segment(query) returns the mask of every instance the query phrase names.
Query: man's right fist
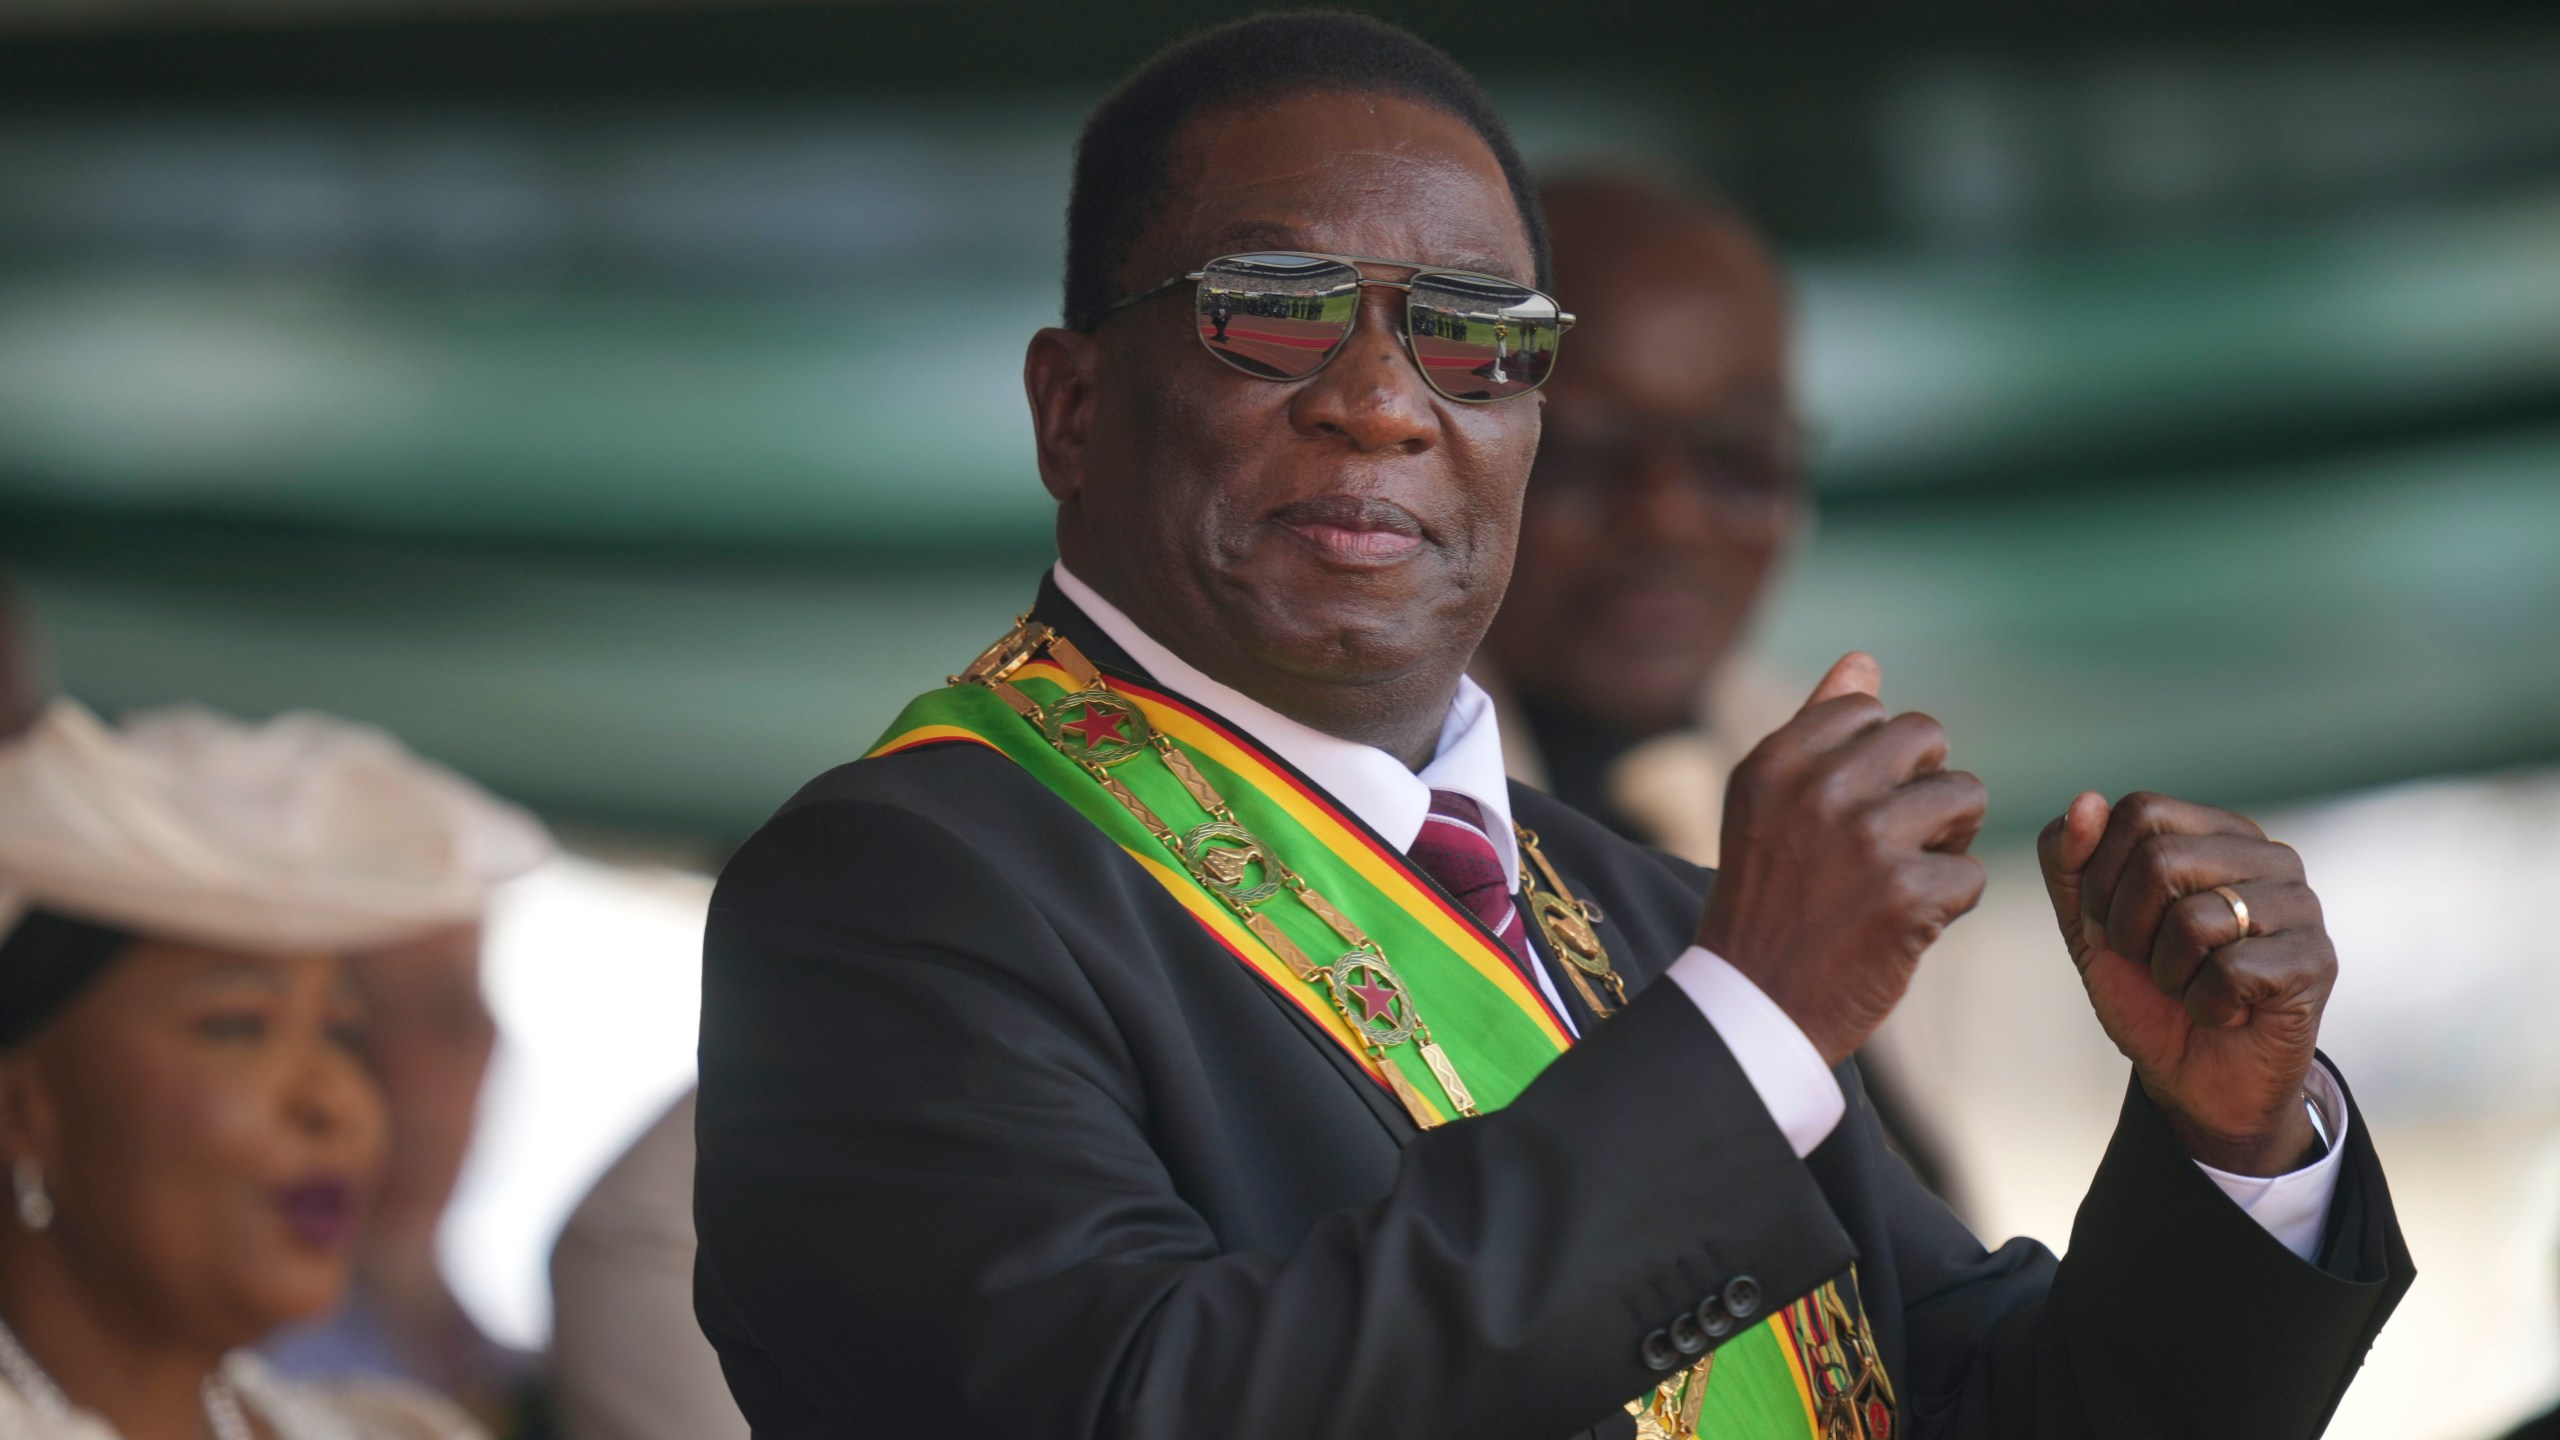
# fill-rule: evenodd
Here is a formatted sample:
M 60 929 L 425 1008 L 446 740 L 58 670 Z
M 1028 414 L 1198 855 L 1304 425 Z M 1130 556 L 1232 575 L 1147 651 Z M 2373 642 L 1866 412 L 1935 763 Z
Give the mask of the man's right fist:
M 1983 865 L 1967 853 L 1984 820 L 1987 793 L 1975 775 L 1944 769 L 1948 740 L 1936 720 L 1915 712 L 1889 717 L 1880 700 L 1880 667 L 1866 654 L 1852 653 L 1835 664 L 1796 717 L 1761 743 L 1733 772 L 1724 808 L 1719 869 L 1697 939 L 1746 975 L 1794 1020 L 1830 1064 L 1857 1051 L 1900 1001 L 1920 956 L 1948 924 L 1974 907 L 1986 883 Z

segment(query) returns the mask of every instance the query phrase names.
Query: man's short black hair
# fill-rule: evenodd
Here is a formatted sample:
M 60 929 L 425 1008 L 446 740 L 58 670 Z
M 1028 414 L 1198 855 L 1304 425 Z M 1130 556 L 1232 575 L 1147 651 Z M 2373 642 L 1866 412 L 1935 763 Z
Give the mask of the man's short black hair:
M 1070 329 L 1091 330 L 1114 300 L 1115 275 L 1169 199 L 1167 169 L 1174 136 L 1189 120 L 1209 110 L 1250 104 L 1312 89 L 1391 95 L 1437 108 L 1468 124 L 1487 143 L 1505 174 L 1531 246 L 1538 285 L 1548 284 L 1547 240 L 1533 185 L 1509 132 L 1474 79 L 1450 56 L 1405 29 L 1346 10 L 1302 10 L 1264 13 L 1201 31 L 1160 50 L 1123 81 L 1090 115 L 1079 137 L 1069 208 L 1063 315 Z

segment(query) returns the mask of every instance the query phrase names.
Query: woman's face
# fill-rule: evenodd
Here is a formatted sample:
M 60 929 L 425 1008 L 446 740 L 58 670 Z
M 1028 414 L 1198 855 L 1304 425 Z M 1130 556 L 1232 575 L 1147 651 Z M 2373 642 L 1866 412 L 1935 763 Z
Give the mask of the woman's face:
M 379 1094 L 352 1051 L 358 1004 L 335 956 L 252 955 L 145 940 L 116 960 L 83 995 L 9 1059 L 19 1123 L 41 1163 L 58 1214 L 45 1236 L 95 1299 L 174 1338 L 237 1345 L 333 1307 L 348 1276 L 351 1251 L 384 1155 L 385 1123 Z

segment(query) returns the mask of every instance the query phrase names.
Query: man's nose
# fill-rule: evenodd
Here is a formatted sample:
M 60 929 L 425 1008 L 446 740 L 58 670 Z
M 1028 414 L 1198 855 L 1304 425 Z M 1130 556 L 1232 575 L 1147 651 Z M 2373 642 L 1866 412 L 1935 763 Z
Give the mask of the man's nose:
M 1361 452 L 1420 451 L 1435 445 L 1440 437 L 1439 416 L 1434 397 L 1403 343 L 1404 291 L 1381 286 L 1365 287 L 1355 328 L 1342 349 L 1324 369 L 1300 386 L 1290 406 L 1292 424 L 1303 434 L 1339 436 Z

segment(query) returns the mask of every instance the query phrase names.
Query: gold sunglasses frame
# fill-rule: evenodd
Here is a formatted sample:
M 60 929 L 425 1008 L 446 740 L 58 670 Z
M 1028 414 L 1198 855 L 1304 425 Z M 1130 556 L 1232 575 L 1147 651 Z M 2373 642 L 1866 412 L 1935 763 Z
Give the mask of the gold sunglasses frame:
M 1140 303 L 1188 284 L 1199 285 L 1220 263 L 1255 256 L 1278 256 L 1338 263 L 1351 268 L 1357 285 L 1406 291 L 1407 303 L 1400 337 L 1410 362 L 1433 393 L 1454 403 L 1480 405 L 1498 404 L 1537 392 L 1552 375 L 1552 367 L 1532 385 L 1507 395 L 1470 399 L 1449 394 L 1433 381 L 1414 348 L 1410 311 L 1413 287 L 1427 278 L 1445 276 L 1523 290 L 1555 307 L 1558 340 L 1573 327 L 1577 318 L 1548 293 L 1505 277 L 1393 259 L 1276 249 L 1258 249 L 1215 257 L 1197 270 L 1174 276 L 1106 307 L 1100 319 L 1106 319 Z M 1240 374 L 1272 383 L 1294 383 L 1315 377 L 1341 353 L 1357 325 L 1356 313 L 1352 326 L 1316 366 L 1299 376 L 1262 376 L 1235 364 L 1200 339 L 1203 349 Z M 1359 269 L 1366 264 L 1412 271 L 1405 280 L 1371 278 Z

